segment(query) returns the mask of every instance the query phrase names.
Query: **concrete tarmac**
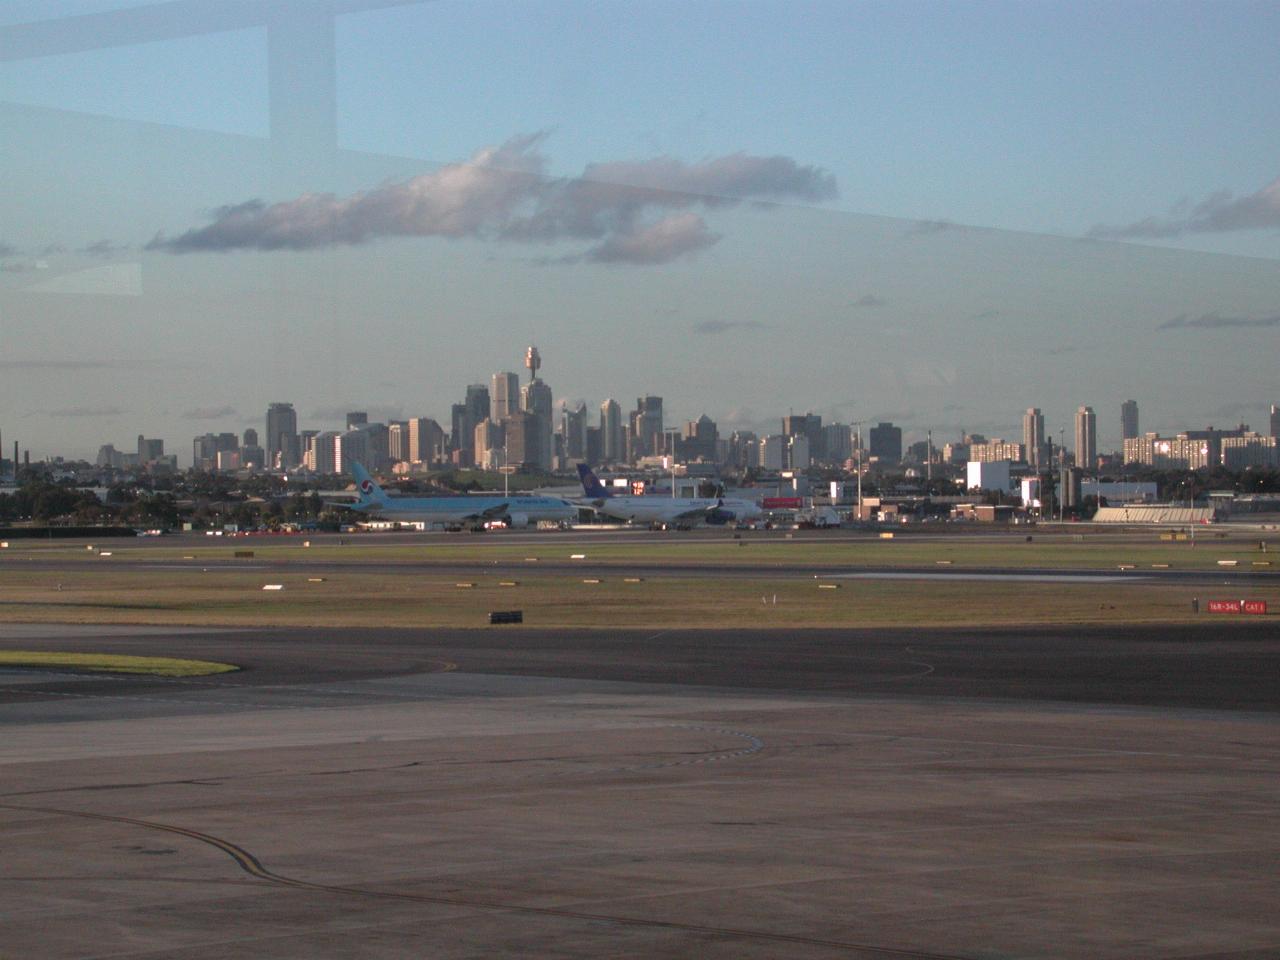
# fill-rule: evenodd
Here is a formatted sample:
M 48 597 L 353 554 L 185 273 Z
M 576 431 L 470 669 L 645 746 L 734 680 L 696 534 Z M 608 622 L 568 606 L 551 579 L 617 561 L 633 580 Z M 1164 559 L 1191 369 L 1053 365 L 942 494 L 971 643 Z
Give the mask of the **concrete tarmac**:
M 0 956 L 59 958 L 464 957 L 1251 958 L 1280 956 L 1275 785 L 1280 769 L 1280 632 L 1264 624 L 1226 624 L 1210 629 L 750 632 L 340 631 L 0 626 L 0 647 L 177 653 L 242 663 L 242 673 L 186 680 L 93 678 L 50 671 L 0 672 Z

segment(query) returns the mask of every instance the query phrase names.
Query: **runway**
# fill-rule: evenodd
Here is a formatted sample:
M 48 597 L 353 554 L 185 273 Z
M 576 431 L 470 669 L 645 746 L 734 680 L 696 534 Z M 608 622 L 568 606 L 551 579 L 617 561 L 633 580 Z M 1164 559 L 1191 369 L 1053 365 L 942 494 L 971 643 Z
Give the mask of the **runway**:
M 0 646 L 205 656 L 242 663 L 243 672 L 187 681 L 11 672 L 0 674 L 0 827 L 7 867 L 0 879 L 0 943 L 16 956 L 75 958 L 632 956 L 928 958 L 1273 956 L 1280 947 L 1274 784 L 1280 771 L 1280 635 L 1265 624 L 1110 630 L 803 631 L 261 630 L 0 626 Z

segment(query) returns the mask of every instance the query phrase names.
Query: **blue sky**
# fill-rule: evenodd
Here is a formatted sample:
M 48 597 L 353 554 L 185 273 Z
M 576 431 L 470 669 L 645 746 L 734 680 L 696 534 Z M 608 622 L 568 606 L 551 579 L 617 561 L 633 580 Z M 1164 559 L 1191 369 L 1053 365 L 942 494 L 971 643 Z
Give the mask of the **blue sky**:
M 662 392 L 672 422 L 707 412 L 727 425 L 770 430 L 783 412 L 811 408 L 833 418 L 896 415 L 909 431 L 1015 433 L 1021 409 L 1033 403 L 1064 424 L 1080 402 L 1097 407 L 1103 444 L 1118 433 L 1118 402 L 1136 396 L 1150 430 L 1250 419 L 1280 395 L 1272 370 L 1280 319 L 1280 191 L 1264 192 L 1280 175 L 1280 72 L 1273 67 L 1280 8 L 1273 4 L 1105 4 L 459 3 L 446 0 L 342 15 L 335 31 L 338 150 L 302 145 L 292 163 L 269 143 L 268 44 L 262 28 L 0 63 L 1 158 L 13 186 L 0 199 L 0 355 L 0 427 L 42 453 L 92 454 L 98 443 L 161 434 L 185 457 L 192 434 L 257 425 L 268 400 L 295 399 L 305 422 L 350 404 L 442 419 L 468 383 L 517 364 L 525 341 L 539 343 L 556 396 L 588 400 Z M 0 27 L 147 4 L 22 2 L 0 9 Z M 734 204 L 587 190 L 598 181 L 742 198 Z M 487 183 L 457 199 L 455 180 L 480 168 L 533 178 L 512 193 Z M 354 242 L 332 243 L 303 229 L 318 217 Z M 230 219 L 216 209 L 259 200 Z M 918 220 L 981 228 L 919 228 Z M 330 207 L 300 198 L 334 193 Z

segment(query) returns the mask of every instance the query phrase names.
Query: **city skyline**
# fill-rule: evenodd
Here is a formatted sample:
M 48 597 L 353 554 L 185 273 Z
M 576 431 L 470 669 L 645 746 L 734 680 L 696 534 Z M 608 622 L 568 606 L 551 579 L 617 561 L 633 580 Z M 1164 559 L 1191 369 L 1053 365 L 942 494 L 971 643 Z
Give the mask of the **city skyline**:
M 344 410 L 342 430 L 301 423 L 292 402 L 271 401 L 264 416 L 266 447 L 260 446 L 257 427 L 243 427 L 243 442 L 234 431 L 210 430 L 193 438 L 192 468 L 210 470 L 307 468 L 319 473 L 347 471 L 343 461 L 350 458 L 377 468 L 380 463 L 474 466 L 490 471 L 509 464 L 561 471 L 574 463 L 636 463 L 655 454 L 741 465 L 714 444 L 717 437 L 736 445 L 740 438 L 754 445 L 748 462 L 772 469 L 821 463 L 838 464 L 850 458 L 860 431 L 870 460 L 924 462 L 926 445 L 939 463 L 958 463 L 951 450 L 964 450 L 962 460 L 984 462 L 1007 460 L 1041 470 L 1050 469 L 1062 453 L 1090 471 L 1100 458 L 1118 456 L 1121 463 L 1147 463 L 1189 457 L 1190 469 L 1231 459 L 1232 469 L 1272 462 L 1275 451 L 1248 455 L 1249 437 L 1280 438 L 1280 405 L 1269 404 L 1267 420 L 1256 428 L 1247 423 L 1187 426 L 1126 436 L 1115 449 L 1098 445 L 1097 413 L 1087 404 L 1074 411 L 1070 446 L 1065 430 L 1046 435 L 1040 408 L 1029 408 L 1022 414 L 1022 442 L 971 430 L 949 439 L 926 430 L 926 440 L 914 440 L 893 422 L 862 420 L 823 423 L 822 415 L 789 413 L 773 419 L 780 429 L 720 432 L 718 423 L 709 416 L 667 422 L 662 396 L 642 395 L 626 418 L 618 401 L 608 397 L 596 408 L 581 400 L 548 407 L 544 399 L 551 392 L 532 367 L 533 376 L 510 408 L 493 398 L 485 384 L 468 384 L 463 401 L 452 405 L 452 430 L 433 417 L 391 417 L 370 422 L 368 410 Z M 172 448 L 164 454 L 165 439 L 137 434 L 137 466 L 164 459 L 183 469 L 187 466 Z M 110 440 L 98 446 L 96 457 L 68 457 L 120 468 L 130 458 Z M 1136 426 L 1140 407 L 1130 398 L 1121 404 L 1118 414 L 1123 433 Z M 499 372 L 490 379 L 496 392 L 505 382 L 519 383 L 515 372 Z M 673 451 L 666 437 L 680 435 L 683 446 Z M 1222 451 L 1233 445 L 1242 447 L 1225 458 Z M 457 463 L 459 449 L 468 457 Z

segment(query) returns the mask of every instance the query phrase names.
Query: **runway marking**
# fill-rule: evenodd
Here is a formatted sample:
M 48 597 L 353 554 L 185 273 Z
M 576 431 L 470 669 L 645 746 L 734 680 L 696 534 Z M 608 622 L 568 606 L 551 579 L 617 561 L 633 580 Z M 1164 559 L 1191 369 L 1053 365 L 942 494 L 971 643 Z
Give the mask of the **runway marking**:
M 905 960 L 975 960 L 962 955 L 943 954 L 792 934 L 615 915 L 563 908 L 545 907 L 487 899 L 404 893 L 309 881 L 271 871 L 248 849 L 216 836 L 180 826 L 128 817 L 54 808 L 7 804 L 0 804 L 0 809 L 117 823 L 179 835 L 213 847 L 229 856 L 242 871 L 258 879 L 277 885 L 317 892 L 366 898 L 424 903 L 552 917 L 613 925 L 665 930 L 727 938 L 822 947 Z

